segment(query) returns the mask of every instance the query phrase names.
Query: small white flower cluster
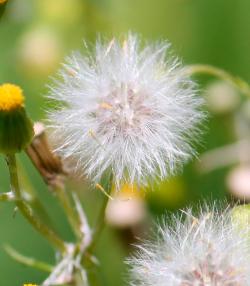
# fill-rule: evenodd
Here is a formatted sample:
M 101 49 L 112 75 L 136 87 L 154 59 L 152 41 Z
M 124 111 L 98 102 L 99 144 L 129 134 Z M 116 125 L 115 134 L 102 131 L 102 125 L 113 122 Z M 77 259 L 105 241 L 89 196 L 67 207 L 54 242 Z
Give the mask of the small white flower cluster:
M 193 216 L 192 211 L 188 210 L 185 214 L 180 217 L 174 217 L 170 226 L 159 227 L 159 234 L 158 239 L 154 242 L 150 242 L 139 247 L 138 253 L 127 262 L 131 267 L 131 271 L 132 281 L 130 285 L 137 286 L 239 286 L 245 286 L 250 285 L 250 273 L 249 269 L 250 249 L 246 234 L 238 230 L 232 222 L 231 213 L 229 209 L 221 214 L 214 208 L 210 211 L 203 211 L 197 218 Z
M 86 175 L 97 183 L 106 170 L 111 170 L 117 187 L 122 181 L 144 185 L 148 184 L 148 179 L 164 178 L 174 173 L 177 167 L 182 166 L 194 153 L 191 142 L 196 141 L 199 125 L 204 116 L 200 109 L 202 104 L 202 99 L 196 97 L 196 91 L 195 84 L 188 78 L 184 76 L 179 61 L 169 56 L 169 44 L 165 42 L 141 48 L 138 38 L 130 33 L 122 43 L 115 39 L 108 43 L 97 42 L 93 56 L 84 56 L 75 52 L 67 61 L 60 73 L 61 78 L 50 90 L 50 98 L 57 101 L 60 105 L 58 109 L 49 112 L 50 125 L 53 129 L 56 140 L 62 144 L 56 149 L 62 157 L 74 159 L 76 170 Z

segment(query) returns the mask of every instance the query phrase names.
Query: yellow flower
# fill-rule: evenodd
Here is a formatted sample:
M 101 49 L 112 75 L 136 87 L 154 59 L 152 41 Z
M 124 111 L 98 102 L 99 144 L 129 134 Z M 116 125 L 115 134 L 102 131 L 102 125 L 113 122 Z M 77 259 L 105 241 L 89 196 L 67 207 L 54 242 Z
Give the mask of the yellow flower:
M 0 86 L 0 111 L 8 111 L 15 110 L 15 109 L 23 107 L 24 103 L 24 98 L 22 89 L 20 87 L 13 84 L 12 84 L 7 83 Z
M 22 286 L 39 286 L 36 284 L 32 284 L 28 283 L 30 284 L 25 284 Z M 0 1 L 1 1 L 2 0 L 0 0 Z
M 8 1 L 6 0 L 0 0 L 0 4 L 2 4 Z
M 24 98 L 22 89 L 18 86 L 13 84 L 7 83 L 0 85 L 0 153 L 11 154 L 22 151 L 30 142 L 33 136 L 33 124 L 27 115 L 24 106 Z

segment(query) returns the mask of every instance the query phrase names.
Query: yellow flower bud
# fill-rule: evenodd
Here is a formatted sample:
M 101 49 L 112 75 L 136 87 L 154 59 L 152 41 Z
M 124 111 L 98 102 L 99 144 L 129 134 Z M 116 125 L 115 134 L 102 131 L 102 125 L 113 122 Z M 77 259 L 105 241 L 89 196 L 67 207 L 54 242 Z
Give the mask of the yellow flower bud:
M 8 83 L 0 86 L 0 111 L 6 111 L 6 112 L 17 109 L 24 106 L 24 98 L 22 90 L 20 87 L 12 84 L 8 84 Z
M 8 83 L 0 85 L 0 153 L 8 154 L 12 154 L 20 151 L 26 147 L 30 142 L 33 136 L 33 125 L 31 121 L 28 117 L 24 108 L 24 98 L 22 89 L 18 86 Z

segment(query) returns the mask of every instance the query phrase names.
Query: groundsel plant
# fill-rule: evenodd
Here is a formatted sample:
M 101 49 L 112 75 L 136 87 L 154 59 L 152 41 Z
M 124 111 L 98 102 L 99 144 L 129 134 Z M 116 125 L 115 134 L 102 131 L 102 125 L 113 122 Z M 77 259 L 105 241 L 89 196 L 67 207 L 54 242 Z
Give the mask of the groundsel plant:
M 188 76 L 184 75 L 179 61 L 171 56 L 168 42 L 163 42 L 143 47 L 136 35 L 128 34 L 123 41 L 113 40 L 107 43 L 97 40 L 93 54 L 88 56 L 74 53 L 68 59 L 60 73 L 61 79 L 55 81 L 50 90 L 50 98 L 59 102 L 59 109 L 49 111 L 49 117 L 54 136 L 58 142 L 57 151 L 62 157 L 74 159 L 77 171 L 88 176 L 95 182 L 99 182 L 104 172 L 111 169 L 116 186 L 119 187 L 121 182 L 134 183 L 141 185 L 146 185 L 149 179 L 162 179 L 172 174 L 195 153 L 191 142 L 197 141 L 198 128 L 204 116 L 201 111 L 202 99 L 197 97 L 195 85 Z
M 4 156 L 8 165 L 11 190 L 0 194 L 0 202 L 14 202 L 18 211 L 30 224 L 55 250 L 55 265 L 21 255 L 10 246 L 4 247 L 8 254 L 18 262 L 49 273 L 40 286 L 60 285 L 86 286 L 92 285 L 90 268 L 98 266 L 98 259 L 93 254 L 102 230 L 105 225 L 105 215 L 110 192 L 114 185 L 118 191 L 123 184 L 145 186 L 151 180 L 159 180 L 174 174 L 195 152 L 192 146 L 199 136 L 199 126 L 204 118 L 204 114 L 201 110 L 203 102 L 197 95 L 196 86 L 189 77 L 196 73 L 208 73 L 219 77 L 235 86 L 243 93 L 250 95 L 250 89 L 247 83 L 211 66 L 198 65 L 183 67 L 177 59 L 171 56 L 168 43 L 164 42 L 143 46 L 136 35 L 129 34 L 121 41 L 114 39 L 109 42 L 97 41 L 92 54 L 84 55 L 73 53 L 60 72 L 60 76 L 51 87 L 49 97 L 57 104 L 57 108 L 49 111 L 49 124 L 52 130 L 56 152 L 52 151 L 44 125 L 40 123 L 33 123 L 26 112 L 24 94 L 20 87 L 9 83 L 0 85 L 0 154 Z M 174 218 L 171 226 L 166 225 L 158 230 L 160 235 L 155 245 L 151 243 L 139 247 L 138 255 L 130 260 L 132 279 L 131 285 L 142 286 L 223 286 L 235 286 L 250 285 L 247 269 L 249 250 L 243 235 L 234 232 L 229 210 L 220 215 L 215 208 L 210 211 L 203 212 L 196 218 L 189 209 L 182 218 Z M 70 241 L 66 241 L 57 231 L 46 210 L 28 180 L 24 179 L 20 188 L 20 167 L 16 161 L 16 154 L 24 150 L 31 161 L 64 211 L 74 235 Z M 90 178 L 95 183 L 96 188 L 106 193 L 94 224 L 90 225 L 78 195 L 74 188 L 66 189 L 73 184 L 66 184 L 70 171 L 61 157 L 75 161 L 75 171 Z
M 228 209 L 221 213 L 214 207 L 209 211 L 207 207 L 198 216 L 194 216 L 191 209 L 185 210 L 180 217 L 174 216 L 170 224 L 166 224 L 162 226 L 158 226 L 158 236 L 155 242 L 149 242 L 139 246 L 137 254 L 132 258 L 128 260 L 131 270 L 132 281 L 130 285 L 137 286 L 217 286 L 245 286 L 250 285 L 250 273 L 249 269 L 250 247 L 246 229 L 242 231 L 234 224 L 232 217 L 232 212 Z

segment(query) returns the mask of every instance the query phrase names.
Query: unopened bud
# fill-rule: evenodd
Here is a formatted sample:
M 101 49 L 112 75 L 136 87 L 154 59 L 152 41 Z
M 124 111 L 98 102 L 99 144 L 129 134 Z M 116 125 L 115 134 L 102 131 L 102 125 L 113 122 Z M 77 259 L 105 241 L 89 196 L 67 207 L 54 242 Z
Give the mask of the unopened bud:
M 24 98 L 22 89 L 18 86 L 11 84 L 2 84 L 0 87 L 0 152 L 6 154 L 11 154 L 19 152 L 25 148 L 30 142 L 33 136 L 33 125 L 31 121 L 27 115 L 24 106 Z

